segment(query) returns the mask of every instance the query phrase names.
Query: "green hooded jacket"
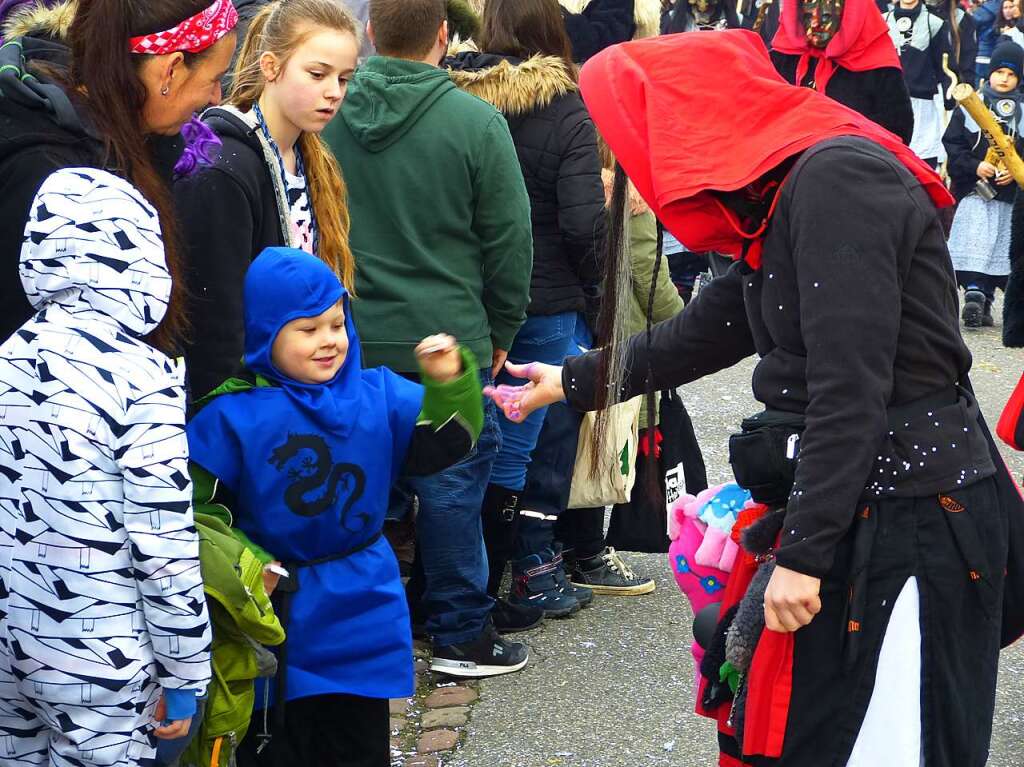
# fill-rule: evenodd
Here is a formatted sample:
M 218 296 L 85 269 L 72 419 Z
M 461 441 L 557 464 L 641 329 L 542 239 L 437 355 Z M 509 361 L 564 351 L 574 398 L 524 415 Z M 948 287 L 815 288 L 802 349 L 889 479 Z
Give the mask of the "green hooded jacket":
M 469 348 L 482 364 L 491 359 L 494 347 L 508 350 L 526 315 L 532 266 L 532 236 L 529 201 L 516 151 L 504 117 L 494 107 L 454 86 L 445 70 L 419 62 L 373 56 L 359 69 L 350 85 L 339 116 L 329 124 L 322 135 L 340 163 L 347 186 L 351 225 L 350 240 L 357 268 L 355 300 L 352 305 L 367 367 L 385 365 L 403 374 L 419 370 L 412 350 L 427 333 L 448 332 Z

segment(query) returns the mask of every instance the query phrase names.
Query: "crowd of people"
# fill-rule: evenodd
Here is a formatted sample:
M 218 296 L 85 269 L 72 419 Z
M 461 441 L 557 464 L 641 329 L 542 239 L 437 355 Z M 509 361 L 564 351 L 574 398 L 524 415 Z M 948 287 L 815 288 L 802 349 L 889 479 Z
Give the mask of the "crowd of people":
M 577 613 L 597 596 L 638 597 L 656 588 L 620 551 L 669 551 L 667 499 L 708 488 L 700 446 L 677 387 L 758 354 L 752 393 L 765 408 L 730 441 L 731 464 L 749 502 L 731 534 L 744 547 L 713 612 L 699 675 L 698 713 L 716 719 L 723 767 L 979 765 L 987 759 L 999 648 L 1023 634 L 1024 508 L 974 399 L 962 330 L 996 326 L 997 289 L 1004 291 L 1002 342 L 1024 347 L 1024 95 L 1024 24 L 1019 0 L 978 3 L 863 0 L 55 0 L 0 0 L 0 764 L 384 766 L 390 764 L 388 699 L 414 693 L 412 637 L 429 640 L 433 672 L 468 679 L 513 673 L 529 664 L 529 646 L 508 636 Z M 627 411 L 632 451 L 612 446 L 612 474 L 630 479 L 615 498 L 576 492 L 597 482 L 615 416 Z M 959 83 L 976 87 L 985 116 L 964 107 Z

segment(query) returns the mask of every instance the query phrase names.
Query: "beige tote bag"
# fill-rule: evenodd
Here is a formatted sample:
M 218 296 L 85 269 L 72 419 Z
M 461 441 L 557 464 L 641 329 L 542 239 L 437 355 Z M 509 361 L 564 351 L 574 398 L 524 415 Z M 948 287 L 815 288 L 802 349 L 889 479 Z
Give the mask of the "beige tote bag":
M 585 508 L 611 505 L 628 502 L 635 480 L 638 443 L 638 430 L 639 414 L 643 399 L 642 395 L 608 408 L 610 415 L 606 431 L 606 443 L 600 455 L 601 465 L 595 475 L 592 471 L 592 453 L 590 446 L 595 425 L 596 412 L 586 412 L 581 427 L 568 508 Z

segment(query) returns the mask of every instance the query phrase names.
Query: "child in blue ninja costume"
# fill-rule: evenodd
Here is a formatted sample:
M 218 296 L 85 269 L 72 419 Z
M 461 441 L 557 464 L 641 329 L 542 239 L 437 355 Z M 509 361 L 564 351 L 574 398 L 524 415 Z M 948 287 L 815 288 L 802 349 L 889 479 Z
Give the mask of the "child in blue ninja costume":
M 482 398 L 472 354 L 446 335 L 432 336 L 417 346 L 424 384 L 413 383 L 384 368 L 363 371 L 358 337 L 353 327 L 347 293 L 332 270 L 320 260 L 297 249 L 268 248 L 252 263 L 244 283 L 246 377 L 230 380 L 206 397 L 187 429 L 198 504 L 219 504 L 239 536 L 281 580 L 274 599 L 288 635 L 274 687 L 273 729 L 267 746 L 258 750 L 265 736 L 253 727 L 239 750 L 239 764 L 308 765 L 329 764 L 341 767 L 387 767 L 390 763 L 388 699 L 412 695 L 414 688 L 409 616 L 395 556 L 381 533 L 390 487 L 398 474 L 432 474 L 455 463 L 470 451 L 483 425 Z

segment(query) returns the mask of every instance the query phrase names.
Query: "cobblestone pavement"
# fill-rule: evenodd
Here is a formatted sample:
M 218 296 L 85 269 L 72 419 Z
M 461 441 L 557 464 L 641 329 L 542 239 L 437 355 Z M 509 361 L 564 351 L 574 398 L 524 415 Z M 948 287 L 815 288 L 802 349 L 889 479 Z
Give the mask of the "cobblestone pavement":
M 453 754 L 438 754 L 438 765 L 453 767 L 713 767 L 716 755 L 712 722 L 693 715 L 693 670 L 689 652 L 691 615 L 686 601 L 675 584 L 663 555 L 627 555 L 639 572 L 657 579 L 657 591 L 640 598 L 596 597 L 595 604 L 569 620 L 549 621 L 545 627 L 523 635 L 533 651 L 530 665 L 522 673 L 482 681 L 463 742 Z M 756 411 L 748 390 L 753 360 L 681 389 L 700 437 L 711 482 L 728 479 L 726 438 L 742 416 Z M 1021 767 L 1024 763 L 1024 640 L 1003 653 L 990 767 Z M 988 419 L 993 424 L 1024 367 L 1024 352 L 1001 347 L 997 328 L 971 332 L 967 339 L 975 355 L 973 380 Z M 1024 454 L 1005 453 L 1017 476 L 1024 474 Z

